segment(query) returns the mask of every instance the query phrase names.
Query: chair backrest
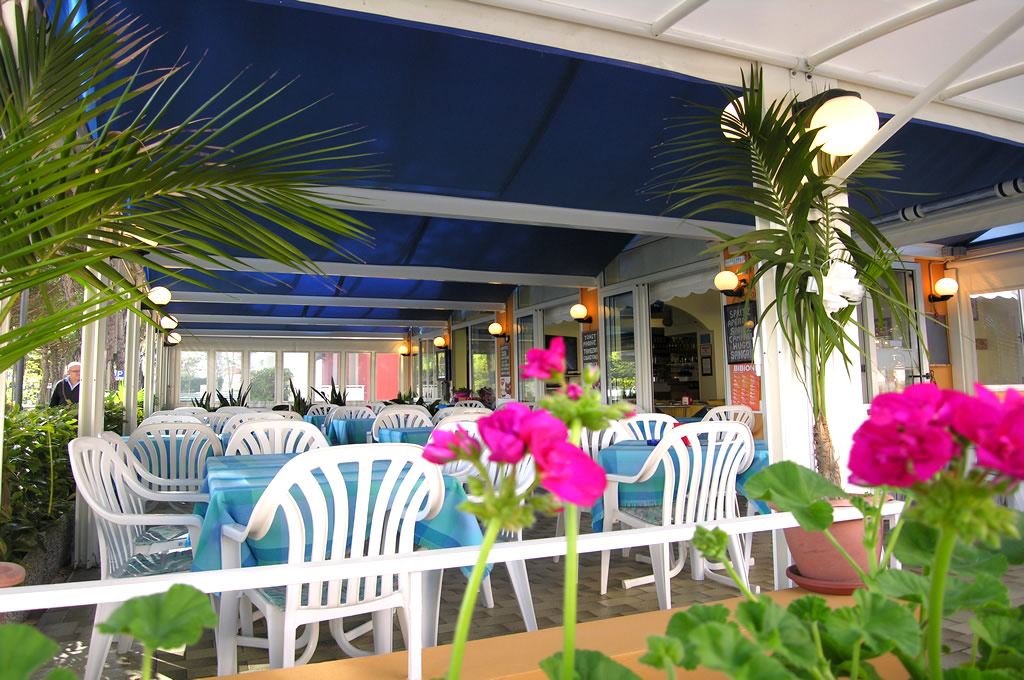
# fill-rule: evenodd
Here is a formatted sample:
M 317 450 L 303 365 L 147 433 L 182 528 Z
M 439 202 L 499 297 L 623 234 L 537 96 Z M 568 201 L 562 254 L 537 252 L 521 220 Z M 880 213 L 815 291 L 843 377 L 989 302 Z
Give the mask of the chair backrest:
M 330 416 L 333 419 L 369 419 L 374 418 L 376 414 L 369 407 L 360 405 L 361 406 L 336 406 Z
M 176 415 L 179 413 L 172 409 L 168 410 L 157 410 L 150 413 L 148 417 L 167 415 Z
M 429 415 L 424 415 L 420 407 L 396 407 L 383 410 L 376 416 L 371 429 L 373 440 L 377 442 L 380 429 L 387 428 L 433 427 Z
M 455 407 L 441 410 L 452 413 L 447 413 L 440 419 L 433 421 L 436 427 L 447 422 L 474 422 L 493 414 L 487 409 L 472 408 L 468 409 L 461 409 Z
M 478 400 L 470 399 L 468 400 L 462 400 L 457 402 L 456 406 L 460 407 L 483 408 L 487 408 L 485 404 Z
M 313 449 L 326 448 L 328 443 L 319 428 L 311 423 L 281 419 L 277 420 L 254 420 L 242 424 L 232 433 L 225 450 L 225 455 L 240 455 L 290 453 L 303 453 Z
M 333 409 L 335 405 L 327 403 L 317 403 L 315 404 L 311 405 L 306 415 L 311 416 L 325 416 Z
M 606 429 L 593 431 L 586 428 L 581 428 L 581 448 L 596 460 L 599 452 L 603 449 L 620 440 L 637 439 L 620 421 L 612 421 Z
M 126 445 L 141 463 L 143 469 L 166 482 L 164 490 L 195 490 L 200 486 L 205 474 L 206 457 L 222 455 L 223 451 L 220 438 L 213 430 L 203 424 L 177 423 L 139 425 L 131 435 Z
M 285 419 L 279 413 L 269 412 L 252 412 L 250 413 L 241 413 L 233 414 L 229 420 L 222 426 L 222 433 L 231 435 L 241 424 L 253 421 L 273 421 Z
M 177 407 L 173 410 L 178 413 L 199 414 L 204 414 L 208 413 L 207 409 L 200 407 L 185 406 L 187 407 Z
M 483 417 L 493 412 L 485 407 L 462 407 L 461 404 L 455 406 L 439 409 L 431 418 L 432 423 L 435 425 L 451 417 L 469 414 L 479 417 Z
M 443 503 L 444 489 L 441 470 L 422 457 L 422 447 L 410 444 L 360 444 L 324 448 L 296 457 L 283 466 L 268 486 L 253 509 L 246 531 L 248 538 L 258 540 L 267 534 L 277 515 L 282 516 L 287 533 L 289 563 L 312 561 L 340 562 L 353 557 L 371 557 L 413 552 L 415 522 L 436 516 Z M 285 611 L 351 606 L 388 596 L 395 591 L 395 576 L 390 574 L 369 578 L 355 578 L 286 586 Z
M 284 420 L 303 421 L 303 417 L 298 413 L 294 411 L 288 410 L 280 410 L 276 411 L 268 411 L 263 413 L 275 414 L 281 416 Z
M 457 420 L 449 418 L 435 426 L 428 439 L 428 444 L 432 443 L 436 432 L 451 432 L 461 429 L 468 435 L 481 443 L 481 447 L 485 448 L 479 433 L 478 426 L 474 419 L 466 420 Z M 441 465 L 442 473 L 456 478 L 463 483 L 474 469 L 471 462 L 464 460 L 455 460 Z
M 426 407 L 415 404 L 388 404 L 383 408 L 376 412 L 375 415 L 379 415 L 397 410 L 404 411 L 414 410 L 420 412 L 428 418 L 431 417 L 430 411 Z
M 633 433 L 635 439 L 641 440 L 658 439 L 663 438 L 666 432 L 678 425 L 678 421 L 671 416 L 659 413 L 638 413 L 632 417 L 621 421 L 629 431 Z
M 715 407 L 709 410 L 702 419 L 702 422 L 727 421 L 733 421 L 742 423 L 753 429 L 755 420 L 753 411 L 750 407 L 742 405 L 729 405 Z
M 101 580 L 118 575 L 134 552 L 134 544 L 145 528 L 137 522 L 145 511 L 143 499 L 133 492 L 127 483 L 130 473 L 123 459 L 110 440 L 99 437 L 79 437 L 71 441 L 68 447 L 71 466 L 78 493 L 92 509 L 97 523 L 100 553 Z
M 364 404 L 366 407 L 370 408 L 372 412 L 376 415 L 383 409 L 388 405 L 382 401 L 371 401 Z
M 217 433 L 221 433 L 227 422 L 238 414 L 228 413 L 210 412 L 205 415 L 199 416 L 203 422 Z
M 753 439 L 749 428 L 740 423 L 724 421 L 685 424 L 666 433 L 654 451 L 678 460 L 679 472 L 670 489 L 668 473 L 666 477 L 663 517 L 677 524 L 712 521 L 736 517 L 736 476 L 749 466 L 754 454 Z M 675 490 L 676 478 L 679 488 Z
M 223 406 L 217 409 L 217 413 L 246 413 L 253 412 L 257 409 L 247 407 L 237 406 Z
M 149 424 L 184 423 L 202 424 L 202 422 L 197 416 L 189 414 L 176 414 L 172 415 L 157 415 L 151 416 L 143 420 L 140 424 L 144 425 Z

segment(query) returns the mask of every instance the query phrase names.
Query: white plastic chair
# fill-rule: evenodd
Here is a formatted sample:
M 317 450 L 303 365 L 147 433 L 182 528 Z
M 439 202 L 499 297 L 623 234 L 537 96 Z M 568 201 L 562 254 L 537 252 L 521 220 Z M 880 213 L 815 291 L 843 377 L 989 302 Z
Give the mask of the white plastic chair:
M 413 410 L 420 412 L 428 418 L 431 417 L 430 411 L 426 407 L 415 404 L 388 404 L 374 414 L 379 415 L 393 411 L 400 410 L 406 411 Z
M 366 407 L 370 408 L 372 412 L 376 415 L 383 409 L 388 405 L 382 401 L 371 401 L 364 404 Z
M 197 414 L 202 415 L 208 413 L 207 409 L 200 407 L 185 406 L 187 407 L 177 407 L 173 410 L 178 413 Z
M 476 417 L 483 417 L 492 413 L 490 409 L 477 407 L 468 407 L 454 406 L 438 410 L 431 418 L 432 423 L 436 425 L 443 421 L 453 416 L 470 414 Z
M 474 420 L 456 420 L 448 419 L 434 427 L 428 438 L 428 445 L 433 442 L 436 432 L 453 432 L 461 428 L 469 436 L 480 441 L 478 426 Z M 454 460 L 441 465 L 442 473 L 456 478 L 460 483 L 464 483 L 473 469 L 472 463 L 465 460 Z
M 372 437 L 375 442 L 379 440 L 379 431 L 383 428 L 397 428 L 430 427 L 434 426 L 429 417 L 425 416 L 419 408 L 396 407 L 381 411 L 376 417 L 372 426 Z
M 510 403 L 515 403 L 517 400 L 510 398 L 500 398 L 496 400 L 494 410 L 495 411 L 499 410 L 505 406 Z
M 177 414 L 173 415 L 156 415 L 145 418 L 139 425 L 178 423 L 203 424 L 201 419 L 195 415 L 187 414 Z
M 243 423 L 232 433 L 225 451 L 226 456 L 286 453 L 302 453 L 315 449 L 326 448 L 328 443 L 319 428 L 313 424 L 302 421 L 288 421 L 283 420 L 257 420 Z
M 226 434 L 231 435 L 241 424 L 254 421 L 275 421 L 285 419 L 280 414 L 271 412 L 251 412 L 234 414 L 222 427 L 222 434 Z
M 703 422 L 683 425 L 666 432 L 638 472 L 630 476 L 608 473 L 604 501 L 603 531 L 612 530 L 617 522 L 635 528 L 712 522 L 736 517 L 736 477 L 753 461 L 753 442 L 749 428 L 739 423 L 727 422 Z M 686 556 L 684 544 L 680 544 L 678 557 L 673 555 L 668 543 L 649 546 L 660 609 L 670 609 L 671 603 L 670 578 L 682 570 Z M 653 507 L 618 507 L 618 485 L 644 482 L 651 478 L 659 468 L 663 468 L 665 481 L 661 504 Z M 739 536 L 730 536 L 728 551 L 742 582 L 749 587 L 749 565 Z M 702 557 L 690 546 L 691 569 L 694 580 L 710 579 L 733 586 L 732 580 L 710 570 Z M 601 595 L 607 592 L 610 551 L 603 551 L 601 561 Z M 673 464 L 673 456 L 679 463 L 678 479 Z
M 375 415 L 372 410 L 364 406 L 347 406 L 335 405 L 327 415 L 323 425 L 322 430 L 326 436 L 330 431 L 333 420 L 361 419 L 373 419 Z
M 664 437 L 667 431 L 675 427 L 679 424 L 675 418 L 666 414 L 658 413 L 638 413 L 632 417 L 619 421 L 624 424 L 628 431 L 632 433 L 635 439 L 641 440 L 660 439 Z
M 327 416 L 334 407 L 334 404 L 324 403 L 312 404 L 307 412 L 307 416 Z
M 159 484 L 149 482 L 157 488 L 175 491 L 198 490 L 205 473 L 206 457 L 222 455 L 223 451 L 220 438 L 213 430 L 203 424 L 175 423 L 140 425 L 131 435 L 126 445 L 141 463 L 143 469 L 161 480 Z
M 443 505 L 444 489 L 440 469 L 422 458 L 422 447 L 410 444 L 333 446 L 296 457 L 281 469 L 255 505 L 247 526 L 235 524 L 222 526 L 222 560 L 225 569 L 241 565 L 241 543 L 264 537 L 280 512 L 289 538 L 289 563 L 301 564 L 307 561 L 341 562 L 353 557 L 394 555 L 413 552 L 415 522 L 434 517 Z M 330 631 L 345 652 L 361 654 L 346 641 L 339 621 L 342 617 L 372 613 L 375 653 L 390 653 L 393 610 L 398 607 L 403 618 L 409 664 L 408 677 L 420 677 L 420 653 L 422 645 L 422 575 L 403 573 L 369 578 L 352 578 L 245 591 L 245 595 L 267 618 L 271 668 L 283 668 L 306 663 L 315 651 L 320 621 L 331 621 Z M 223 594 L 218 635 L 218 675 L 237 672 L 237 645 L 261 643 L 241 637 L 237 633 L 238 592 Z M 300 658 L 296 659 L 296 628 L 309 623 L 309 639 Z M 355 479 L 354 490 L 345 482 Z
M 459 401 L 454 405 L 457 407 L 480 408 L 487 408 L 485 404 L 478 400 L 468 399 L 470 400 L 463 400 Z
M 232 413 L 234 414 L 255 412 L 256 409 L 247 407 L 237 406 L 223 406 L 215 410 L 219 413 Z
M 747 406 L 741 405 L 727 405 L 712 408 L 702 417 L 702 422 L 729 421 L 739 422 L 747 426 L 748 428 L 753 429 L 755 422 L 754 413 L 752 409 Z
M 200 415 L 202 422 L 219 434 L 222 432 L 225 424 L 237 414 L 227 413 L 210 412 L 205 415 Z
M 136 545 L 144 535 L 146 526 L 183 526 L 188 529 L 193 547 L 197 544 L 202 519 L 195 515 L 159 514 L 145 514 L 144 502 L 130 482 L 132 475 L 121 456 L 108 441 L 98 437 L 79 437 L 69 443 L 70 461 L 78 492 L 93 511 L 98 531 L 101 580 L 140 576 L 186 572 L 191 570 L 192 550 L 181 550 L 159 553 L 139 554 Z M 121 602 L 97 604 L 84 680 L 96 680 L 100 678 L 113 637 L 100 631 L 95 625 L 107 620 Z M 119 652 L 126 652 L 129 640 L 119 640 Z
M 302 416 L 298 413 L 294 411 L 288 410 L 281 410 L 273 411 L 273 410 L 268 412 L 270 413 L 279 415 L 286 420 L 300 421 L 304 420 Z

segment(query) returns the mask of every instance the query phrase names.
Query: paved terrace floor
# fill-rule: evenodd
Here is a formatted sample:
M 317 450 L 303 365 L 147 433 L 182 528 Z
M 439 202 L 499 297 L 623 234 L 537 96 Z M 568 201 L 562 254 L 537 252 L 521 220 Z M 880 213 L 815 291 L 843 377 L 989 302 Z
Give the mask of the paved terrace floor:
M 650 566 L 613 552 L 608 594 L 599 594 L 600 554 L 581 555 L 578 614 L 582 622 L 657 610 L 654 584 L 625 590 L 620 586 L 623 579 L 650 574 Z M 51 667 L 70 667 L 80 678 L 84 671 L 93 616 L 93 606 L 34 612 L 29 622 L 60 644 L 59 656 Z M 470 634 L 471 640 L 525 631 L 505 568 L 497 567 L 492 578 L 496 607 L 484 610 L 479 599 Z M 158 677 L 179 680 L 216 676 L 216 654 L 212 631 L 206 631 L 198 644 L 185 648 L 158 651 L 154 670 Z M 562 625 L 561 613 L 563 565 L 546 559 L 527 562 L 538 624 L 542 628 Z M 672 580 L 672 605 L 677 607 L 726 599 L 738 595 L 738 590 L 711 581 L 697 582 L 690 579 L 688 565 L 683 573 Z M 440 613 L 439 644 L 450 644 L 465 582 L 460 573 L 449 569 L 445 576 Z M 945 643 L 950 647 L 947 662 L 953 665 L 967 659 L 971 640 L 966 611 L 946 620 Z M 136 643 L 130 652 L 122 655 L 111 649 L 103 677 L 113 680 L 138 679 L 142 648 Z M 755 565 L 751 568 L 751 581 L 765 590 L 772 589 L 771 534 L 758 534 L 754 544 Z M 269 668 L 266 650 L 239 648 L 239 672 L 262 670 Z M 345 658 L 324 627 L 313 662 Z M 1014 605 L 1024 604 L 1024 567 L 1016 567 L 1005 578 Z M 544 518 L 527 533 L 527 537 L 547 537 L 554 534 L 554 520 Z M 98 569 L 75 571 L 70 580 L 98 579 Z M 358 648 L 372 649 L 372 637 L 368 635 L 355 642 Z M 346 622 L 346 629 L 366 618 L 353 617 Z M 396 628 L 395 649 L 401 649 L 402 639 Z M 583 531 L 589 531 L 589 515 L 583 515 Z

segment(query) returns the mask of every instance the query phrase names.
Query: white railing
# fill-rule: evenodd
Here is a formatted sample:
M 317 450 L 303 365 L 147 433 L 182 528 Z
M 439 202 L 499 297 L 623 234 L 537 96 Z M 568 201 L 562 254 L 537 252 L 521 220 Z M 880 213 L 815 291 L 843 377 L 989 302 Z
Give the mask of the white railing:
M 278 586 L 321 580 L 342 579 L 408 572 L 418 573 L 473 566 L 480 550 L 476 546 L 458 548 L 419 551 L 412 554 L 350 559 L 340 563 L 318 562 L 296 565 L 288 564 L 107 580 L 87 581 L 0 589 L 0 612 L 59 608 L 125 601 L 130 598 L 164 592 L 173 584 L 188 584 L 208 594 Z M 578 538 L 578 550 L 580 554 L 692 540 L 698 524 L 585 534 Z M 566 555 L 566 542 L 564 536 L 495 544 L 488 558 L 491 563 L 548 558 Z M 791 513 L 774 513 L 717 521 L 704 526 L 719 528 L 731 536 L 795 527 L 797 523 Z M 854 507 L 834 508 L 836 521 L 862 517 Z M 892 501 L 885 504 L 883 511 L 884 516 L 896 516 L 902 511 L 904 502 Z M 418 660 L 410 660 L 410 668 L 419 666 Z

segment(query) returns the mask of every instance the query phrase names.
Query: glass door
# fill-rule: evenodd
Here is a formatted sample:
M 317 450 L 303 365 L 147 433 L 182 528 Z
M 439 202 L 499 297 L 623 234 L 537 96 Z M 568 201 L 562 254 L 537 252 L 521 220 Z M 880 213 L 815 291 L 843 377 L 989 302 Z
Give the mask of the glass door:
M 637 402 L 637 364 L 634 292 L 628 291 L 616 295 L 604 296 L 603 301 L 603 314 L 602 318 L 605 353 L 605 367 L 602 373 L 608 403 L 616 403 L 622 401 Z
M 865 315 L 864 323 L 866 327 L 874 329 L 874 340 L 866 342 L 869 354 L 863 362 L 865 400 L 869 400 L 878 394 L 901 391 L 908 385 L 931 380 L 925 348 L 921 347 L 921 339 L 913 329 L 902 328 L 889 300 L 866 299 L 860 308 Z M 895 271 L 900 291 L 914 308 L 923 334 L 925 328 L 926 318 L 922 312 L 923 300 L 920 284 L 920 270 L 915 264 Z

